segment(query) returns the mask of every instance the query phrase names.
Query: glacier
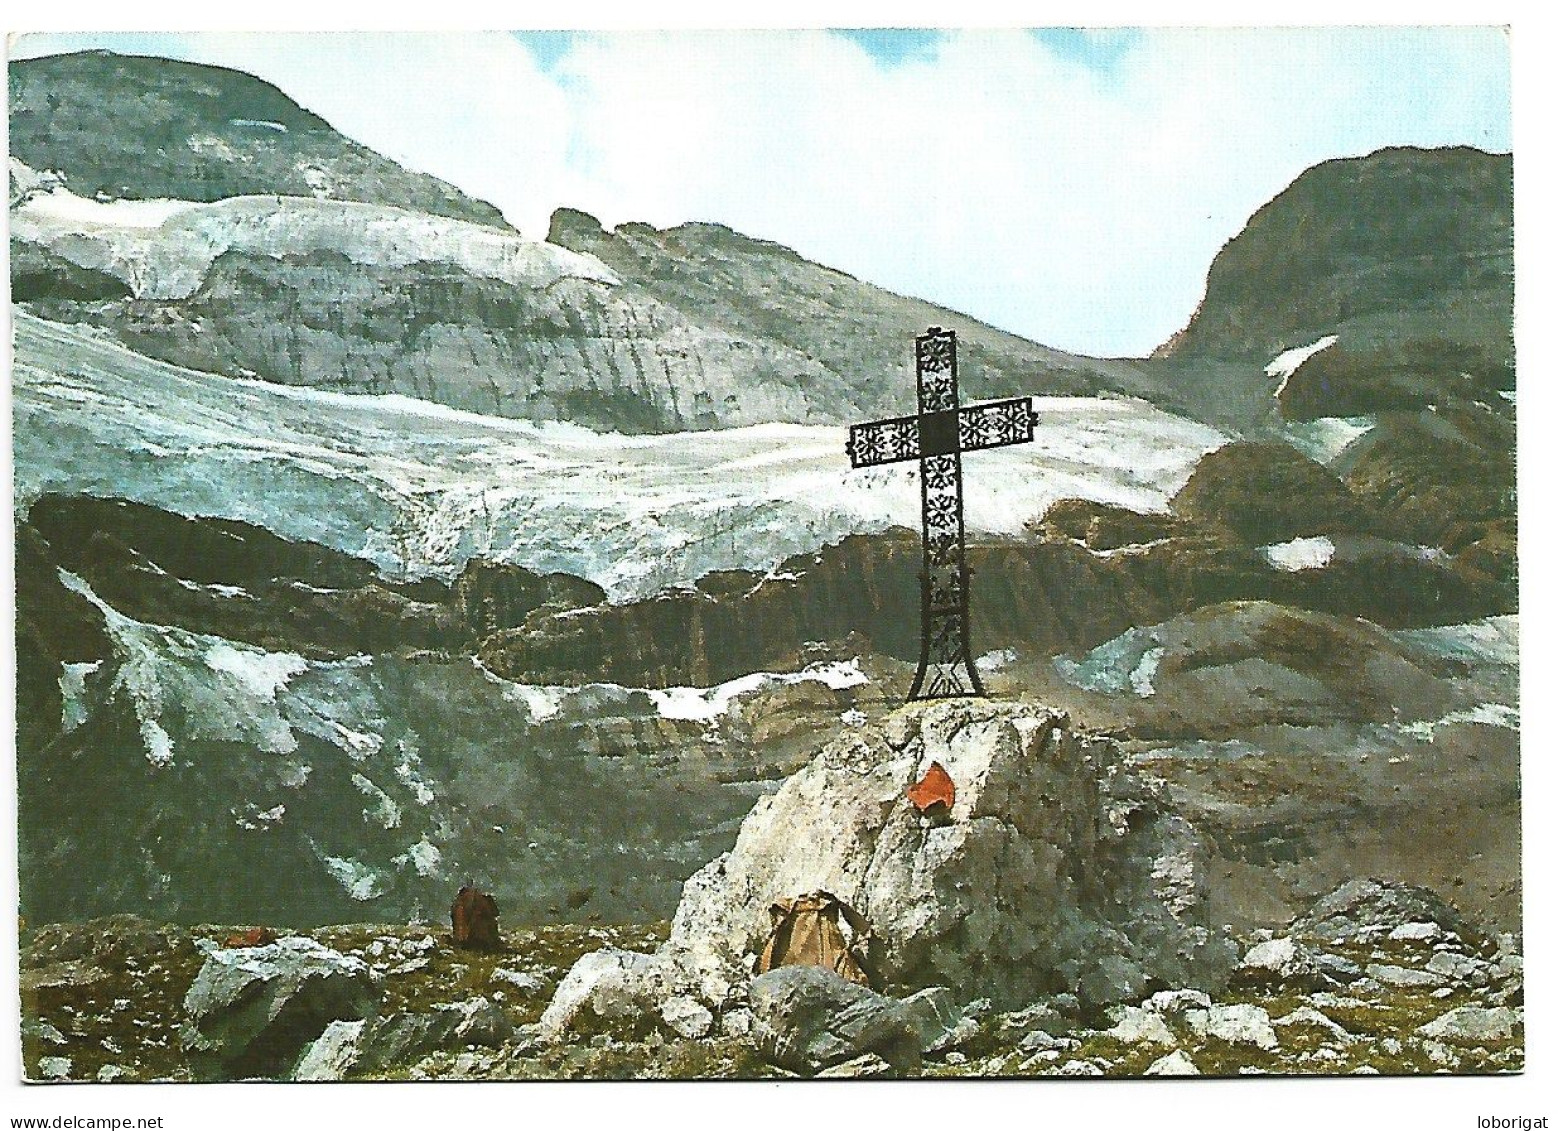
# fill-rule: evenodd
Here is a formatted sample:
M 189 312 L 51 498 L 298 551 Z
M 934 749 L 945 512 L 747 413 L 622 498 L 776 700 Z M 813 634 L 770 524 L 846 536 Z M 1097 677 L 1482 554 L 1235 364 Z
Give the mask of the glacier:
M 389 577 L 454 576 L 475 558 L 582 576 L 602 586 L 611 602 L 647 597 L 721 569 L 764 570 L 852 535 L 918 524 L 919 490 L 914 465 L 851 470 L 844 452 L 844 427 L 769 423 L 720 431 L 630 436 L 480 415 L 397 395 L 350 394 L 217 376 L 148 359 L 88 328 L 55 323 L 13 308 L 15 505 L 20 515 L 45 492 L 126 498 L 182 514 L 247 521 L 286 538 L 316 542 L 371 561 Z M 1059 498 L 1076 497 L 1161 512 L 1203 455 L 1228 441 L 1224 434 L 1134 399 L 1038 397 L 1035 443 L 971 457 L 965 519 L 972 535 L 1015 536 Z
M 619 277 L 595 257 L 479 224 L 384 205 L 290 196 L 239 196 L 208 203 L 171 199 L 94 201 L 50 182 L 32 193 L 10 212 L 12 239 L 41 246 L 82 268 L 102 271 L 124 282 L 139 299 L 186 299 L 201 286 L 216 259 L 229 250 L 278 258 L 324 251 L 336 252 L 359 264 L 402 267 L 418 263 L 445 263 L 471 275 L 526 288 L 542 288 L 569 277 L 615 286 Z

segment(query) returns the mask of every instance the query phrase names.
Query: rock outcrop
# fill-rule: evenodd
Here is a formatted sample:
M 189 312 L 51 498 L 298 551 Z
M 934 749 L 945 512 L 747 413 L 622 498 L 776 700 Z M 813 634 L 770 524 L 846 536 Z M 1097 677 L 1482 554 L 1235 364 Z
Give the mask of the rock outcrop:
M 632 1026 L 652 1017 L 657 1002 L 674 993 L 693 995 L 719 1013 L 743 1012 L 756 956 L 770 925 L 768 909 L 778 899 L 816 890 L 830 891 L 862 915 L 872 934 L 870 965 L 885 989 L 897 994 L 943 985 L 963 1002 L 981 997 L 1014 1007 L 1045 994 L 1071 990 L 1090 1008 L 1138 998 L 1153 987 L 1220 984 L 1233 960 L 1228 945 L 1206 920 L 1197 839 L 1159 793 L 1128 771 L 1113 743 L 1074 734 L 1063 716 L 1033 705 L 946 701 L 906 706 L 881 725 L 835 741 L 748 816 L 732 850 L 689 879 L 667 943 L 653 956 L 605 952 L 586 957 L 564 980 L 541 1023 L 543 1034 L 557 1040 L 585 1018 Z M 905 794 L 932 761 L 940 762 L 957 784 L 957 800 L 944 820 L 922 816 Z
M 1159 350 L 1170 356 L 1225 356 L 1267 360 L 1281 351 L 1339 332 L 1344 347 L 1356 335 L 1362 348 L 1394 360 L 1414 340 L 1437 339 L 1443 356 L 1446 344 L 1474 348 L 1490 369 L 1500 370 L 1510 357 L 1509 325 L 1512 302 L 1512 189 L 1510 157 L 1464 148 L 1423 149 L 1403 147 L 1317 164 L 1261 209 L 1213 261 L 1204 298 L 1188 327 Z M 1466 357 L 1445 358 L 1444 377 L 1466 368 Z

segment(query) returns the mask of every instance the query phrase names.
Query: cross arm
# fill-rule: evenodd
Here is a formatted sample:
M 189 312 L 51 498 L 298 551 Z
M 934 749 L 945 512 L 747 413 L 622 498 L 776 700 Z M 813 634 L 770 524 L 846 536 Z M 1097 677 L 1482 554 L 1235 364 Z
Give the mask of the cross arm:
M 1021 397 L 960 408 L 958 415 L 958 447 L 964 452 L 1032 442 L 1036 417 L 1029 398 Z
M 920 458 L 921 451 L 919 418 L 914 415 L 880 420 L 851 426 L 846 451 L 854 468 L 875 466 Z

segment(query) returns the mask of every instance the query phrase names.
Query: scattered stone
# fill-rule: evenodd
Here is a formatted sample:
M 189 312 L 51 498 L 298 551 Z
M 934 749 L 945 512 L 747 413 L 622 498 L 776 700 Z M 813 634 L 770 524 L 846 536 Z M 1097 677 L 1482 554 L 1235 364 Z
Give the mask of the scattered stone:
M 1291 933 L 1302 938 L 1325 940 L 1335 943 L 1367 943 L 1385 937 L 1403 924 L 1434 924 L 1444 932 L 1477 944 L 1479 939 L 1459 913 L 1429 889 L 1405 884 L 1368 879 L 1347 881 L 1320 899 L 1304 914 L 1295 919 L 1290 928 Z
M 1213 1004 L 1209 995 L 1199 990 L 1178 989 L 1155 992 L 1145 1003 L 1146 1008 L 1171 1017 L 1179 1016 L 1191 1009 L 1209 1010 Z
M 1366 1007 L 1368 1003 L 1357 997 L 1345 995 L 1340 995 L 1326 991 L 1321 991 L 1309 996 L 1309 1000 L 1312 1005 L 1321 1009 L 1357 1009 Z
M 822 1070 L 816 1073 L 817 1079 L 838 1078 L 876 1078 L 894 1075 L 893 1066 L 875 1052 L 866 1054 Z
M 1090 1060 L 1083 1059 L 1070 1061 L 1060 1067 L 1058 1075 L 1074 1077 L 1100 1076 L 1104 1074 L 1102 1069 L 1096 1064 Z
M 901 1003 L 814 966 L 789 966 L 772 971 L 753 980 L 750 991 L 751 1008 L 756 1021 L 754 1039 L 760 1053 L 775 1064 L 801 1073 L 814 1073 L 874 1051 L 901 1073 L 919 1073 L 921 1049 L 920 1018 Z
M 1387 938 L 1393 941 L 1415 941 L 1433 944 L 1440 941 L 1446 937 L 1442 928 L 1434 921 L 1402 923 L 1390 931 Z
M 294 1070 L 292 1079 L 299 1082 L 322 1082 L 343 1080 L 356 1064 L 361 1053 L 360 1042 L 367 1021 L 332 1021 L 320 1036 L 305 1051 Z
M 1058 1036 L 1072 1031 L 1078 1026 L 1074 1018 L 1063 1013 L 1050 1003 L 1038 1003 L 1019 1010 L 1001 1015 L 996 1022 L 997 1033 L 1006 1040 L 1036 1030 Z
M 1264 986 L 1289 985 L 1307 989 L 1321 989 L 1332 981 L 1321 974 L 1312 953 L 1288 935 L 1259 943 L 1246 953 L 1231 979 L 1236 984 L 1246 986 Z
M 96 1075 L 98 1083 L 111 1083 L 126 1075 L 126 1071 L 121 1065 L 110 1063 L 100 1067 Z
M 1451 1010 L 1432 1021 L 1418 1028 L 1417 1033 L 1425 1038 L 1465 1046 L 1475 1046 L 1511 1040 L 1515 1026 L 1522 1021 L 1519 1011 L 1506 1007 L 1485 1008 L 1474 1006 L 1463 1006 Z
M 53 1025 L 40 1019 L 29 1017 L 24 1017 L 21 1026 L 21 1033 L 24 1040 L 39 1041 L 56 1045 L 63 1045 L 67 1043 L 67 1039 L 61 1031 Z
M 1495 980 L 1502 981 L 1523 976 L 1523 957 L 1517 953 L 1501 953 L 1492 967 L 1492 975 Z
M 665 1024 L 677 1034 L 690 1039 L 702 1038 L 710 1034 L 714 1026 L 714 1014 L 695 999 L 687 996 L 675 996 L 660 1005 L 660 1015 Z
M 1040 1051 L 1020 1062 L 1018 1066 L 1019 1071 L 1036 1071 L 1058 1060 L 1061 1055 L 1060 1049 L 1048 1049 Z
M 1487 985 L 1492 979 L 1492 968 L 1490 964 L 1474 957 L 1450 951 L 1441 951 L 1434 954 L 1425 967 L 1427 971 L 1450 981 L 1476 986 Z
M 41 1057 L 38 1063 L 40 1077 L 45 1080 L 64 1080 L 70 1077 L 73 1065 L 71 1058 L 57 1056 Z
M 738 1007 L 726 1011 L 720 1018 L 720 1029 L 727 1036 L 738 1038 L 746 1038 L 752 1033 L 755 1025 L 755 1019 L 750 1009 L 743 1007 Z
M 1350 1032 L 1331 1018 L 1310 1006 L 1302 1006 L 1271 1022 L 1274 1027 L 1284 1027 L 1296 1025 L 1306 1025 L 1316 1027 L 1325 1031 L 1333 1038 L 1343 1044 L 1351 1043 L 1355 1038 Z
M 1145 1069 L 1144 1076 L 1196 1076 L 1202 1074 L 1184 1050 L 1176 1050 L 1158 1059 Z
M 569 1032 L 582 1036 L 606 1029 L 641 1032 L 646 1030 L 649 1019 L 647 1013 L 659 980 L 660 969 L 651 955 L 607 947 L 583 956 L 563 979 L 539 1022 L 544 1036 L 550 1042 L 562 1041 Z
M 967 1063 L 967 1057 L 963 1052 L 953 1050 L 945 1054 L 945 1061 L 948 1065 L 955 1066 L 961 1066 Z
M 1171 1046 L 1177 1041 L 1159 1013 L 1136 1007 L 1126 1007 L 1120 1011 L 1118 1019 L 1112 1028 L 1105 1031 L 1105 1035 L 1127 1044 L 1146 1042 Z
M 1215 1004 L 1208 1010 L 1193 1010 L 1186 1013 L 1186 1020 L 1198 1035 L 1216 1038 L 1232 1044 L 1247 1044 L 1269 1051 L 1277 1048 L 1278 1042 L 1268 1014 L 1262 1007 L 1241 1003 L 1230 1005 Z
M 1363 970 L 1358 964 L 1343 956 L 1324 950 L 1311 951 L 1309 956 L 1321 978 L 1326 979 L 1336 985 L 1349 985 L 1363 976 Z
M 1365 974 L 1380 984 L 1403 988 L 1422 988 L 1441 986 L 1445 979 L 1438 974 L 1424 970 L 1416 970 L 1392 964 L 1369 964 L 1365 970 Z
M 388 976 L 405 976 L 426 969 L 430 963 L 430 959 L 426 957 L 418 957 L 401 963 L 387 970 Z
M 380 999 L 366 964 L 303 937 L 288 937 L 263 947 L 211 950 L 185 998 L 184 1007 L 188 1020 L 179 1033 L 191 1068 L 197 1078 L 281 1077 L 293 1067 L 301 1052 L 335 1020 L 359 1020 L 376 1014 Z
M 1363 1065 L 1354 1069 L 1351 1074 L 1358 1075 L 1367 1075 L 1376 1076 L 1380 1075 L 1379 1070 L 1369 1065 Z
M 535 974 L 500 967 L 491 972 L 490 981 L 507 983 L 522 993 L 534 993 L 545 989 L 548 984 L 547 980 Z
M 921 1036 L 920 1043 L 922 1052 L 928 1054 L 943 1052 L 973 1038 L 979 1031 L 979 1019 L 989 1007 L 988 1000 L 982 999 L 963 1009 L 957 1005 L 949 988 L 937 986 L 921 990 L 904 999 L 903 1006 L 917 1021 Z
M 1036 1029 L 1024 1036 L 1018 1044 L 1019 1051 L 1026 1053 L 1066 1049 L 1075 1047 L 1077 1042 L 1068 1038 L 1054 1036 L 1041 1029 Z

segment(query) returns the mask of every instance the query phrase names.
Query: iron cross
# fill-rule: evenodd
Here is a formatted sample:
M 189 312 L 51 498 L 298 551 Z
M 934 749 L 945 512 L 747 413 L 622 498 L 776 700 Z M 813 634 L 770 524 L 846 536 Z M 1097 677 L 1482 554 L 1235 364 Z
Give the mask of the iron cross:
M 846 450 L 855 469 L 919 459 L 922 503 L 921 646 L 919 665 L 909 700 L 980 696 L 985 692 L 973 664 L 969 643 L 969 571 L 965 557 L 961 459 L 963 452 L 1032 442 L 1036 417 L 1028 397 L 963 407 L 959 406 L 955 332 L 934 327 L 916 339 L 918 411 L 915 415 L 852 425 Z

